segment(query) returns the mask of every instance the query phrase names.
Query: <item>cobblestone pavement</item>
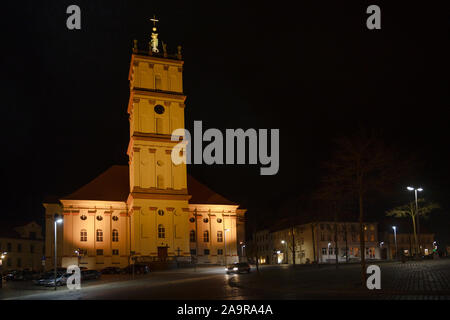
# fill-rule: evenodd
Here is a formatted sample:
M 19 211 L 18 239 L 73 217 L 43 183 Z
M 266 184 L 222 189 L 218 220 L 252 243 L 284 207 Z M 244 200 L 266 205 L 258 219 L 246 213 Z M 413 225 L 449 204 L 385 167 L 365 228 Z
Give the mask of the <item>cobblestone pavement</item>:
M 120 299 L 215 300 L 251 300 L 258 299 L 283 300 L 346 299 L 369 300 L 437 300 L 450 300 L 450 259 L 414 261 L 404 263 L 398 262 L 369 262 L 368 265 L 375 264 L 381 268 L 381 290 L 370 290 L 361 285 L 361 269 L 359 264 L 342 264 L 336 269 L 335 265 L 305 266 L 262 266 L 259 272 L 253 271 L 249 274 L 226 275 L 222 267 L 202 268 L 195 270 L 178 270 L 162 272 L 154 272 L 131 280 L 129 276 L 104 276 L 101 280 L 83 283 L 81 290 L 71 291 L 61 286 L 57 291 L 47 288 L 36 287 L 26 283 L 8 284 L 9 288 L 0 289 L 0 299 Z

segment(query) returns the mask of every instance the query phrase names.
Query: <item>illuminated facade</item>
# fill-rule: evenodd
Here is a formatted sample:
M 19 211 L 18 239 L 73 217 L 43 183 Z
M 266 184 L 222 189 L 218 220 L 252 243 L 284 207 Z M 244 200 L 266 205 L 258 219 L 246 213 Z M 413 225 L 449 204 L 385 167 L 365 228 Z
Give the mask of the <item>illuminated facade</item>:
M 109 266 L 126 266 L 132 261 L 149 262 L 177 260 L 187 262 L 194 260 L 200 263 L 226 263 L 238 261 L 238 244 L 244 240 L 244 210 L 237 205 L 217 194 L 193 178 L 187 176 L 186 164 L 175 165 L 171 159 L 172 149 L 179 141 L 171 141 L 171 133 L 176 129 L 184 129 L 184 114 L 186 97 L 183 93 L 181 47 L 176 55 L 168 56 L 165 46 L 162 55 L 152 50 L 138 51 L 135 42 L 129 71 L 130 93 L 128 108 L 130 127 L 130 138 L 127 153 L 129 157 L 129 166 L 113 166 L 82 188 L 54 203 L 46 203 L 46 257 L 52 257 L 54 250 L 54 231 L 53 218 L 55 213 L 64 214 L 64 221 L 58 228 L 58 264 L 65 267 L 71 264 L 79 264 L 88 268 L 99 269 Z
M 340 263 L 355 260 L 359 260 L 361 256 L 360 249 L 360 244 L 359 223 L 351 222 L 337 222 L 337 233 L 335 232 L 335 222 L 328 222 L 324 221 L 320 222 L 298 225 L 293 227 L 270 230 L 267 229 L 256 232 L 252 236 L 252 241 L 251 245 L 254 249 L 254 253 L 260 263 L 275 264 L 288 263 L 292 264 L 293 260 L 293 246 L 295 253 L 295 264 L 311 263 L 315 261 L 322 263 L 332 263 L 336 261 L 336 254 Z M 380 259 L 380 245 L 378 241 L 378 232 L 377 223 L 365 223 L 365 255 L 366 259 Z M 337 248 L 336 250 L 335 234 L 337 234 Z

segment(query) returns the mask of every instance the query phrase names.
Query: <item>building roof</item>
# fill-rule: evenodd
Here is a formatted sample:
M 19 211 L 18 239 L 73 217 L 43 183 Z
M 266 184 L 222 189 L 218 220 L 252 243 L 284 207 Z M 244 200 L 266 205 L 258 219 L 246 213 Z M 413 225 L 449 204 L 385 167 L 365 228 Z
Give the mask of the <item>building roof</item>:
M 129 194 L 129 173 L 128 166 L 113 165 L 91 181 L 74 192 L 66 196 L 62 197 L 62 200 L 88 200 L 111 201 L 126 201 Z
M 130 192 L 129 183 L 129 167 L 121 165 L 113 165 L 94 179 L 74 192 L 61 198 L 63 200 L 88 200 L 111 201 L 118 201 L 125 202 Z M 189 175 L 187 177 L 188 192 L 192 197 L 189 202 L 193 204 L 206 204 L 229 205 L 238 205 L 213 191 L 205 185 Z
M 193 204 L 208 204 L 229 205 L 239 205 L 227 199 L 221 195 L 215 192 L 202 183 L 197 180 L 188 174 L 187 178 L 188 192 L 192 197 L 189 202 Z

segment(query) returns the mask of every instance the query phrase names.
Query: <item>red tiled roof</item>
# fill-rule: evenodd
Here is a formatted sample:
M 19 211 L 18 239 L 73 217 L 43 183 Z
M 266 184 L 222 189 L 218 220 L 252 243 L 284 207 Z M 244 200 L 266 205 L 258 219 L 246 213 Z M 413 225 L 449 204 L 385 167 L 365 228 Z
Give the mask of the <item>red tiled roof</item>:
M 62 200 L 89 200 L 112 201 L 126 201 L 129 194 L 129 171 L 128 166 L 113 165 L 94 179 L 71 194 L 62 198 Z
M 111 201 L 126 201 L 130 192 L 129 187 L 129 166 L 113 165 L 90 182 L 74 192 L 73 193 L 62 198 L 62 200 L 88 200 Z M 189 202 L 195 204 L 207 204 L 230 205 L 238 205 L 218 194 L 188 174 L 187 178 L 188 192 L 192 197 Z

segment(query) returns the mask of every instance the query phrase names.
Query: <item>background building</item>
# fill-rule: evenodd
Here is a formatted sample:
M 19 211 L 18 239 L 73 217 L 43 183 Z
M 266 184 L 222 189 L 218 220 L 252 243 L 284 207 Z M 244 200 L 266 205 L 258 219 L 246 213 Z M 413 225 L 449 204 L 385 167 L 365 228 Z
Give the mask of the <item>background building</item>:
M 35 222 L 23 223 L 11 223 L 2 221 L 0 225 L 0 252 L 7 252 L 7 254 L 3 260 L 3 270 L 21 269 L 26 269 L 38 271 L 42 271 L 42 259 L 44 255 L 44 240 L 42 234 L 42 227 Z
M 257 231 L 252 236 L 252 248 L 258 248 L 254 251 L 261 263 L 287 263 L 292 264 L 295 255 L 295 263 L 300 264 L 311 263 L 314 261 L 321 263 L 334 263 L 337 257 L 339 262 L 343 262 L 360 260 L 361 256 L 360 249 L 360 240 L 359 223 L 355 222 L 337 222 L 324 221 L 298 225 L 279 227 Z M 365 255 L 366 259 L 380 259 L 380 248 L 378 240 L 378 236 L 377 223 L 365 223 Z M 334 238 L 337 234 L 337 246 Z

